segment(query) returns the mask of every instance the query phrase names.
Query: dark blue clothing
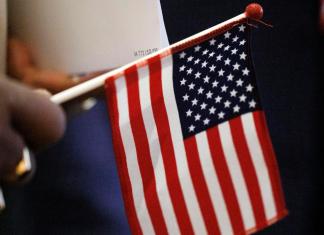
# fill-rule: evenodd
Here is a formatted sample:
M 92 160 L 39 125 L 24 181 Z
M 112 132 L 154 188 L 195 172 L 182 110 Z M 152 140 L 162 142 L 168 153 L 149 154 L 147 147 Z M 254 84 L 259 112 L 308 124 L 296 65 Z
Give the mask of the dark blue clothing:
M 113 150 L 110 126 L 105 102 L 102 98 L 91 110 L 71 119 L 68 124 L 64 138 L 59 143 L 38 156 L 36 175 L 32 183 L 21 192 L 12 192 L 7 197 L 9 201 L 8 209 L 20 208 L 12 214 L 11 229 L 20 234 L 75 234 L 129 234 L 129 229 L 124 210 Z M 13 194 L 14 199 L 9 197 Z

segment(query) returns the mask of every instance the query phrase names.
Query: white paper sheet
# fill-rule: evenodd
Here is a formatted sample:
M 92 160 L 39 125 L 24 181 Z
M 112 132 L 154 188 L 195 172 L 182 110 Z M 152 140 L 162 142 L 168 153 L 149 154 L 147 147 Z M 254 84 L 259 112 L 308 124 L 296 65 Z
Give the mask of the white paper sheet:
M 57 69 L 72 73 L 87 72 L 118 67 L 158 49 L 168 44 L 163 21 L 160 12 L 160 5 L 158 0 L 27 0 L 9 0 L 9 19 L 11 31 L 20 38 L 29 44 L 35 56 L 37 64 L 45 68 Z

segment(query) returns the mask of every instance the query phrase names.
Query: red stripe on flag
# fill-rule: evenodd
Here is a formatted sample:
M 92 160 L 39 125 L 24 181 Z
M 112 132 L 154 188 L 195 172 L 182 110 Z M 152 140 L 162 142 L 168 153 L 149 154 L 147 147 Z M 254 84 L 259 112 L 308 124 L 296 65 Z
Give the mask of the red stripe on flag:
M 133 234 L 139 234 L 137 235 L 143 234 L 140 225 L 137 215 L 134 202 L 130 178 L 127 169 L 126 156 L 122 141 L 119 125 L 119 114 L 118 110 L 117 101 L 116 89 L 114 84 L 113 79 L 107 79 L 106 85 L 108 92 L 106 92 L 107 102 L 109 111 L 109 115 L 112 126 L 113 144 L 114 145 L 115 157 L 118 169 L 118 172 L 120 180 L 123 198 L 125 203 L 125 208 L 127 215 L 128 220 Z
M 265 212 L 261 195 L 261 192 L 256 173 L 250 154 L 244 133 L 242 123 L 240 118 L 235 118 L 229 121 L 234 144 L 237 154 L 242 170 L 244 178 L 246 183 L 254 214 L 256 221 L 256 228 L 258 229 L 264 227 L 266 224 L 266 219 Z
M 207 230 L 209 234 L 220 234 L 218 223 L 213 206 L 209 193 L 205 179 L 202 172 L 202 168 L 200 162 L 195 136 L 191 136 L 184 141 L 187 158 L 191 177 L 193 182 L 195 191 L 199 202 L 199 204 Z
M 139 91 L 138 78 L 137 68 L 135 66 L 130 68 L 125 71 L 125 75 L 126 79 L 128 96 L 128 101 L 130 120 L 132 131 L 134 138 L 139 166 L 142 178 L 144 189 L 145 198 L 147 206 L 152 222 L 154 229 L 157 234 L 167 234 L 167 230 L 166 225 L 158 198 L 156 188 L 156 181 L 153 168 L 152 161 L 150 156 L 149 145 L 145 129 L 140 103 Z
M 240 210 L 231 176 L 226 162 L 225 157 L 220 139 L 219 131 L 217 127 L 213 127 L 206 131 L 212 157 L 213 162 L 218 179 L 223 193 L 227 208 L 227 210 L 230 216 L 230 220 L 234 231 L 234 234 L 238 234 L 245 230 Z
M 254 112 L 253 117 L 255 124 L 257 132 L 266 164 L 269 170 L 269 174 L 273 193 L 274 195 L 275 203 L 278 215 L 287 213 L 284 199 L 283 192 L 280 182 L 280 176 L 276 160 L 275 155 L 270 138 L 267 127 L 266 121 L 263 112 Z
M 159 56 L 153 58 L 148 62 L 149 66 L 150 78 L 150 91 L 153 113 L 157 129 L 165 169 L 167 182 L 170 195 L 175 212 L 178 223 L 182 234 L 194 234 L 192 226 L 184 199 L 183 193 L 181 188 L 175 159 L 175 155 L 172 141 L 170 128 L 166 111 L 165 103 L 163 98 L 161 70 L 161 62 Z

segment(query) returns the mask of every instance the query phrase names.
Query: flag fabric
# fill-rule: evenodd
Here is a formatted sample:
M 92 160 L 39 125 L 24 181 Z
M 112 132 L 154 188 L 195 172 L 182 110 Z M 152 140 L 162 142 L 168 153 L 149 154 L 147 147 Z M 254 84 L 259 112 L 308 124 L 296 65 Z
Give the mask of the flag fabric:
M 273 223 L 286 215 L 286 211 L 275 156 L 269 136 L 259 96 L 249 48 L 249 38 L 250 26 L 241 22 L 211 33 L 201 35 L 190 41 L 153 56 L 144 62 L 128 67 L 120 74 L 106 79 L 106 89 L 109 112 L 113 130 L 113 139 L 127 215 L 133 234 L 250 234 Z

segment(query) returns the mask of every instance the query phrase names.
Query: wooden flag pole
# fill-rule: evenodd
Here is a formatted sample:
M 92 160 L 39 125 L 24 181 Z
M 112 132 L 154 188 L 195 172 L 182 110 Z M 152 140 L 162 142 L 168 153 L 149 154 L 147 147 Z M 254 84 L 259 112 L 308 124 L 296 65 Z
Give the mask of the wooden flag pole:
M 258 21 L 262 18 L 263 14 L 263 10 L 260 4 L 255 3 L 251 3 L 246 7 L 245 12 L 239 15 L 217 25 L 178 42 L 160 50 L 152 54 L 139 59 L 135 61 L 125 65 L 117 69 L 110 71 L 74 87 L 70 88 L 52 96 L 51 99 L 54 103 L 58 104 L 62 104 L 72 100 L 88 93 L 99 88 L 104 86 L 104 83 L 107 78 L 116 76 L 122 73 L 126 69 L 132 66 L 137 65 L 145 64 L 146 61 L 158 55 L 162 55 L 173 49 L 180 47 L 193 40 L 201 36 L 214 32 L 223 28 L 229 25 L 233 25 L 237 23 L 241 22 L 247 19 L 250 19 Z

